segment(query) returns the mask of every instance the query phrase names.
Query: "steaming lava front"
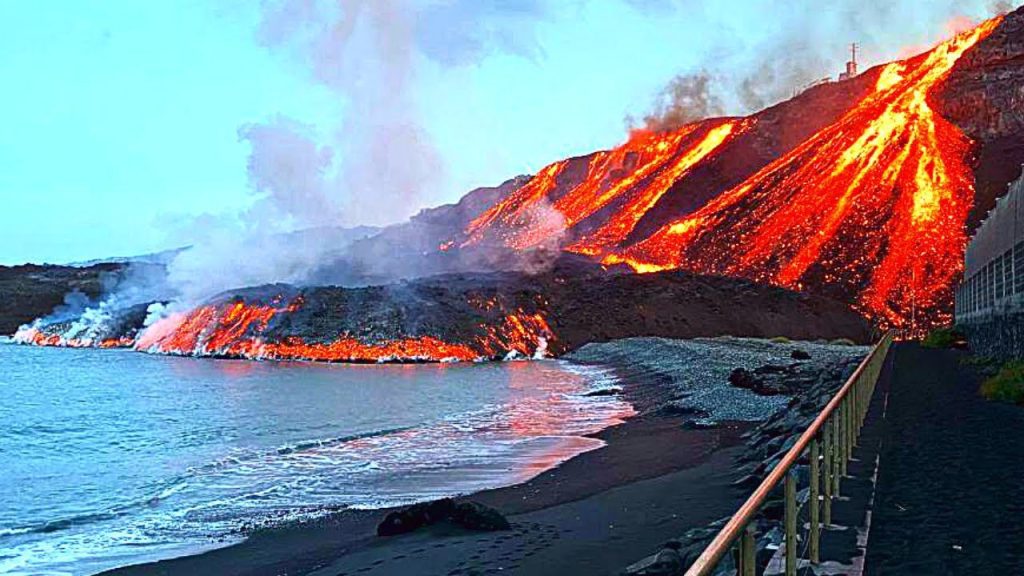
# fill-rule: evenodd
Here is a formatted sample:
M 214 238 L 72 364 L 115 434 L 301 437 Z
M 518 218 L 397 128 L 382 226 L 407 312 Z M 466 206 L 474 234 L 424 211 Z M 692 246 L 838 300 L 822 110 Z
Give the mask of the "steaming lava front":
M 340 361 L 348 362 L 415 361 L 469 361 L 498 357 L 544 355 L 551 331 L 541 312 L 528 313 L 521 310 L 507 312 L 495 301 L 479 302 L 483 311 L 499 311 L 500 320 L 493 323 L 482 322 L 476 328 L 475 335 L 460 334 L 463 343 L 450 343 L 431 335 L 407 335 L 391 334 L 373 339 L 359 338 L 347 333 L 333 339 L 313 341 L 290 332 L 288 325 L 303 307 L 306 296 L 301 294 L 289 299 L 279 295 L 270 299 L 270 304 L 260 304 L 261 299 L 251 302 L 236 298 L 217 304 L 206 304 L 187 313 L 174 314 L 162 319 L 145 331 L 133 346 L 139 350 L 166 354 L 229 357 L 254 359 Z

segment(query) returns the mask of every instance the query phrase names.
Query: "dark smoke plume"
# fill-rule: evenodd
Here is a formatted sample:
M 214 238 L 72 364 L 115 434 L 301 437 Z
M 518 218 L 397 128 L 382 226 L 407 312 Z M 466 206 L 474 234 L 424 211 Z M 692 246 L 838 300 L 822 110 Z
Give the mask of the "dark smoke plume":
M 785 3 L 751 2 L 751 13 L 771 13 L 771 18 L 759 29 L 777 32 L 751 36 L 750 16 L 724 10 L 717 17 L 723 20 L 706 22 L 707 27 L 714 30 L 695 72 L 684 72 L 670 79 L 642 124 L 652 128 L 668 129 L 709 116 L 750 114 L 792 97 L 814 84 L 826 79 L 835 80 L 850 56 L 850 43 L 858 42 L 861 72 L 881 62 L 922 52 L 965 25 L 972 26 L 978 21 L 962 16 L 969 13 L 993 16 L 1013 9 L 1013 3 L 1002 0 L 937 0 L 924 7 L 917 0 L 841 0 L 823 4 L 815 0 L 795 0 Z M 693 11 L 693 2 L 664 0 L 653 4 L 654 9 L 678 18 Z M 927 37 L 922 45 L 908 45 L 908 36 Z M 627 125 L 634 127 L 635 122 L 627 117 Z
M 670 130 L 712 116 L 719 116 L 725 114 L 725 109 L 721 98 L 712 89 L 713 78 L 706 70 L 695 74 L 675 76 L 656 98 L 651 112 L 643 118 L 643 127 L 649 130 L 658 131 Z

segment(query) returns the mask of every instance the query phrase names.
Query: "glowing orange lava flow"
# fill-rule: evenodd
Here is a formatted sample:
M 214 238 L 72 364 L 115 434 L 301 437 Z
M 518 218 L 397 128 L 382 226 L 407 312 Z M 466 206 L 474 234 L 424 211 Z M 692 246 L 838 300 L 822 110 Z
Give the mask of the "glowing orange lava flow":
M 929 102 L 930 93 L 941 83 L 962 55 L 998 25 L 998 18 L 961 34 L 919 57 L 890 64 L 879 70 L 875 90 L 833 124 L 731 190 L 725 192 L 693 214 L 667 224 L 644 241 L 604 258 L 605 263 L 627 263 L 640 272 L 677 268 L 745 277 L 795 288 L 811 283 L 819 286 L 838 286 L 855 297 L 857 305 L 883 324 L 914 332 L 949 319 L 951 308 L 951 286 L 960 271 L 966 242 L 965 222 L 973 201 L 973 176 L 966 162 L 971 143 L 956 127 L 935 113 Z
M 513 192 L 507 197 L 472 221 L 465 231 L 468 238 L 462 245 L 472 244 L 481 241 L 483 231 L 498 227 L 518 230 L 530 225 L 536 220 L 543 219 L 536 212 L 546 198 L 558 185 L 558 178 L 569 162 L 569 160 L 554 163 L 544 168 L 526 184 Z M 515 244 L 514 240 L 509 240 L 508 245 L 520 248 L 526 248 Z
M 654 174 L 650 182 L 645 185 L 630 187 L 638 178 L 625 178 L 612 188 L 629 189 L 628 198 L 614 214 L 598 228 L 570 246 L 569 250 L 590 255 L 597 255 L 601 249 L 616 245 L 626 239 L 642 218 L 656 204 L 672 185 L 681 179 L 695 166 L 710 155 L 731 137 L 735 131 L 745 123 L 728 121 L 712 129 L 695 145 L 684 150 Z
M 651 209 L 672 185 L 702 160 L 711 154 L 749 122 L 734 120 L 717 120 L 690 124 L 669 132 L 635 131 L 625 144 L 612 150 L 595 153 L 588 158 L 586 175 L 578 182 L 570 182 L 562 176 L 570 160 L 550 164 L 528 182 L 471 222 L 465 231 L 467 239 L 462 246 L 474 244 L 491 235 L 504 245 L 517 249 L 530 248 L 575 227 L 602 210 L 611 209 L 615 215 L 574 244 L 569 250 L 594 255 L 603 247 L 618 243 L 628 235 L 647 211 Z
M 17 331 L 13 338 L 14 342 L 21 344 L 29 344 L 38 346 L 76 348 L 131 348 L 134 344 L 134 339 L 130 337 L 122 337 L 98 339 L 86 337 L 69 337 L 57 332 L 47 332 L 35 327 L 24 327 Z
M 353 362 L 410 361 L 471 361 L 506 355 L 511 352 L 527 356 L 544 353 L 548 341 L 554 337 L 542 314 L 527 314 L 521 311 L 505 315 L 501 323 L 495 326 L 480 326 L 479 335 L 468 338 L 466 343 L 449 343 L 430 335 L 410 336 L 368 343 L 347 335 L 327 342 L 308 342 L 296 336 L 285 336 L 274 340 L 268 329 L 276 315 L 293 313 L 302 306 L 302 300 L 297 298 L 286 305 L 279 298 L 270 304 L 251 304 L 240 302 L 201 306 L 185 314 L 176 314 L 163 319 L 147 329 L 136 342 L 136 349 L 148 352 L 179 355 L 214 356 L 280 360 L 284 359 Z

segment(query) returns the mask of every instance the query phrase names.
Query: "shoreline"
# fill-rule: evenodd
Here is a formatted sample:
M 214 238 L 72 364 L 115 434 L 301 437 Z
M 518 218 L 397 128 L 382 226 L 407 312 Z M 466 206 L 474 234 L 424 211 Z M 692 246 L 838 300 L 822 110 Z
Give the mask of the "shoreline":
M 526 566 L 544 547 L 553 557 L 521 573 L 533 574 L 547 566 L 559 566 L 557 559 L 575 557 L 566 550 L 536 536 L 534 516 L 546 517 L 559 529 L 573 530 L 565 524 L 584 517 L 575 510 L 584 508 L 586 516 L 609 514 L 622 525 L 624 519 L 601 503 L 604 497 L 616 492 L 638 504 L 665 500 L 649 497 L 645 483 L 661 481 L 674 485 L 672 492 L 702 500 L 701 510 L 674 510 L 660 526 L 646 526 L 617 548 L 609 545 L 619 541 L 613 533 L 599 539 L 607 557 L 601 563 L 616 562 L 618 571 L 670 538 L 731 512 L 741 501 L 741 493 L 730 486 L 739 476 L 732 451 L 742 443 L 741 435 L 755 425 L 748 422 L 728 422 L 714 428 L 686 429 L 683 425 L 690 417 L 657 410 L 671 393 L 659 379 L 635 375 L 617 365 L 571 362 L 575 364 L 611 370 L 617 378 L 622 397 L 634 407 L 636 415 L 623 422 L 579 438 L 600 439 L 605 445 L 575 456 L 525 482 L 461 496 L 456 500 L 481 502 L 498 510 L 513 524 L 513 532 L 471 532 L 447 526 L 434 526 L 401 536 L 382 538 L 375 535 L 377 523 L 388 513 L 403 507 L 372 509 L 344 509 L 313 520 L 254 530 L 239 542 L 178 557 L 125 566 L 101 572 L 106 575 L 217 573 L 242 575 L 309 574 L 331 566 L 326 574 L 355 573 L 382 574 L 432 573 L 447 574 L 461 569 L 446 564 L 484 562 L 483 550 L 491 550 L 492 539 L 506 537 L 508 542 L 523 540 L 532 544 L 517 544 L 520 558 L 515 563 L 513 554 L 504 559 L 503 572 Z M 429 559 L 430 568 L 411 567 L 401 561 L 411 558 L 407 550 L 419 550 L 417 542 L 428 543 L 428 550 L 442 550 Z M 464 566 L 467 574 L 488 568 Z M 442 549 L 431 547 L 444 542 Z
M 676 416 L 639 416 L 590 436 L 605 441 L 606 445 L 575 457 L 523 483 L 479 492 L 458 498 L 482 503 L 500 510 L 513 525 L 514 533 L 526 540 L 537 533 L 533 516 L 548 517 L 558 533 L 582 516 L 569 510 L 587 510 L 586 516 L 605 515 L 615 520 L 619 515 L 601 504 L 602 496 L 618 491 L 638 503 L 649 500 L 647 482 L 673 484 L 672 490 L 701 501 L 701 510 L 667 510 L 660 528 L 647 526 L 638 537 L 630 537 L 616 556 L 618 572 L 666 540 L 732 512 L 742 500 L 742 493 L 730 486 L 739 476 L 734 457 L 742 434 L 754 426 L 748 423 L 730 423 L 711 429 L 689 430 L 682 427 L 683 418 Z M 409 574 L 408 552 L 424 544 L 447 543 L 430 561 L 432 571 L 415 573 L 446 574 L 457 568 L 440 569 L 446 564 L 480 560 L 493 539 L 510 535 L 506 532 L 476 532 L 440 525 L 393 537 L 376 537 L 376 526 L 386 514 L 402 507 L 367 510 L 346 509 L 313 521 L 258 530 L 240 542 L 193 555 L 127 566 L 100 573 L 106 575 L 215 573 L 229 575 L 311 574 L 330 567 L 326 574 L 353 573 L 367 566 L 374 567 L 360 573 L 383 574 Z M 523 547 L 519 565 L 510 558 L 503 570 L 512 570 L 539 553 L 538 545 Z M 532 568 L 521 573 L 538 573 Z M 656 497 L 650 504 L 664 500 Z
M 797 433 L 853 370 L 865 349 L 835 343 L 775 341 L 726 337 L 714 339 L 672 340 L 653 338 L 630 339 L 588 346 L 562 360 L 612 370 L 619 380 L 622 398 L 634 406 L 634 417 L 587 436 L 605 442 L 602 447 L 587 451 L 520 484 L 468 494 L 455 500 L 480 502 L 504 514 L 512 530 L 476 533 L 443 522 L 398 536 L 376 537 L 376 526 L 393 508 L 369 510 L 346 509 L 306 523 L 266 528 L 251 533 L 245 541 L 201 554 L 119 568 L 102 574 L 122 576 L 139 574 L 310 575 L 317 576 L 435 574 L 451 576 L 491 573 L 563 576 L 567 574 L 620 574 L 629 566 L 661 550 L 670 541 L 690 547 L 701 545 L 689 536 L 734 513 L 749 494 L 749 482 L 776 456 L 789 435 Z M 735 373 L 744 371 L 762 393 L 756 393 L 733 382 Z

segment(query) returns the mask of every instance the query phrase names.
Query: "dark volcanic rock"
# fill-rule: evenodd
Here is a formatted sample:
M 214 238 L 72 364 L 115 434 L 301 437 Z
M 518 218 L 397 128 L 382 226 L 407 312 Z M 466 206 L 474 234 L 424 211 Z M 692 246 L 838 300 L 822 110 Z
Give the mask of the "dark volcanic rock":
M 811 359 L 810 354 L 805 351 L 798 349 L 794 349 L 791 353 L 791 357 L 796 360 L 807 360 Z
M 435 524 L 450 517 L 455 509 L 455 502 L 449 498 L 417 504 L 395 511 L 388 513 L 378 526 L 377 531 L 377 536 L 391 536 L 411 532 L 423 527 Z
M 744 368 L 735 368 L 729 376 L 729 382 L 734 386 L 749 389 L 755 389 L 763 383 L 750 371 Z
M 966 53 L 951 72 L 936 99 L 936 105 L 939 112 L 975 141 L 976 151 L 975 175 L 976 185 L 975 204 L 968 221 L 968 231 L 973 230 L 994 206 L 996 198 L 1006 193 L 1007 184 L 1019 176 L 1024 158 L 1024 8 L 1020 8 L 1006 16 L 1000 26 Z
M 511 526 L 507 519 L 497 510 L 477 502 L 470 501 L 457 504 L 451 514 L 449 519 L 453 523 L 469 530 L 482 531 L 490 531 L 509 530 Z
M 0 334 L 12 334 L 22 325 L 27 324 L 38 318 L 48 315 L 57 307 L 63 304 L 67 294 L 77 291 L 91 299 L 98 298 L 115 283 L 118 276 L 125 268 L 124 264 L 108 263 L 82 267 L 26 264 L 12 267 L 0 266 Z
M 784 394 L 792 394 L 802 379 L 798 375 L 797 369 L 793 366 L 764 365 L 751 371 L 744 368 L 737 368 L 729 375 L 729 382 L 734 386 L 751 390 L 756 393 L 763 396 L 770 396 Z
M 480 531 L 494 531 L 511 529 L 511 525 L 501 513 L 491 507 L 475 502 L 456 502 L 448 497 L 440 500 L 417 504 L 388 513 L 377 527 L 377 536 L 392 536 L 411 532 L 424 527 L 446 521 L 469 530 Z

